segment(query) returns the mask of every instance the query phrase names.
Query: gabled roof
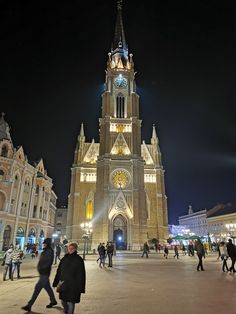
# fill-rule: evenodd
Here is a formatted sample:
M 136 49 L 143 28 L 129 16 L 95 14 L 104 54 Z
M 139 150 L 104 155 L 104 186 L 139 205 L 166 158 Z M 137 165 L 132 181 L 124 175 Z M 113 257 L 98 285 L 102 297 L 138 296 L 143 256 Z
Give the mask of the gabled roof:
M 236 213 L 236 205 L 228 204 L 222 204 L 218 205 L 218 210 L 213 211 L 209 210 L 207 216 L 208 218 L 220 216 L 230 214 Z

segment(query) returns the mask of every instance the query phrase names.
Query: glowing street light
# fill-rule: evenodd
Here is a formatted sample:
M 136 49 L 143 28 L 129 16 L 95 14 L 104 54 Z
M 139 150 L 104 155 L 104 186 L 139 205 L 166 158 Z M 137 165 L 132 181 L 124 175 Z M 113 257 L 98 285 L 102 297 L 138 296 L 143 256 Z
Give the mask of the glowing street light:
M 88 250 L 88 245 L 89 235 L 91 235 L 93 231 L 92 227 L 92 223 L 90 222 L 82 222 L 80 226 L 81 226 L 82 230 L 86 233 L 84 235 L 83 233 L 82 239 L 84 239 L 84 245 L 83 256 L 83 260 L 85 260 L 85 255 L 86 245 L 87 243 L 87 252 Z

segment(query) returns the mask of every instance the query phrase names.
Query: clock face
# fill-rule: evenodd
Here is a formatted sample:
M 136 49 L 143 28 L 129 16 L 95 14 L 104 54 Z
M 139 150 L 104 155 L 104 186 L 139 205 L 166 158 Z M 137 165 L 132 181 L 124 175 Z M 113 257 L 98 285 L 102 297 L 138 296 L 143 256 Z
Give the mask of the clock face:
M 126 88 L 127 86 L 127 79 L 120 75 L 115 79 L 114 83 L 117 88 Z

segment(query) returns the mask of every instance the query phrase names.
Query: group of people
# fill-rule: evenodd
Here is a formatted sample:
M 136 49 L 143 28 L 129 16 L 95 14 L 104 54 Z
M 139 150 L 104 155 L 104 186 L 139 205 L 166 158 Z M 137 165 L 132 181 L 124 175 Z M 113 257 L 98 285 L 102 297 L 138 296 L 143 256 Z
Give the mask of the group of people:
M 15 247 L 11 244 L 9 248 L 5 253 L 3 257 L 2 266 L 6 266 L 4 267 L 3 276 L 3 281 L 6 281 L 7 274 L 8 272 L 9 279 L 13 281 L 14 279 L 14 273 L 16 269 L 17 271 L 17 277 L 19 280 L 20 276 L 20 267 L 24 256 L 23 252 L 20 248 L 19 245 L 16 245 Z
M 99 260 L 99 267 L 102 268 L 102 266 L 105 267 L 105 260 L 107 256 L 108 258 L 108 267 L 112 267 L 113 266 L 112 262 L 112 258 L 115 253 L 115 245 L 112 241 L 108 241 L 106 245 L 104 244 L 106 243 L 101 243 L 99 244 L 97 249 L 99 256 L 97 260 L 97 263 Z
M 78 248 L 77 243 L 67 243 L 67 252 L 61 260 L 60 257 L 61 249 L 59 244 L 55 245 L 53 250 L 50 238 L 46 238 L 43 243 L 43 250 L 40 256 L 37 267 L 39 274 L 39 279 L 35 286 L 32 296 L 26 305 L 21 308 L 29 313 L 33 305 L 42 289 L 44 288 L 49 296 L 50 302 L 46 307 L 51 308 L 57 304 L 57 302 L 52 287 L 55 287 L 61 300 L 65 314 L 73 314 L 75 309 L 75 304 L 80 302 L 81 293 L 85 293 L 85 287 L 86 277 L 84 261 L 77 252 Z M 7 272 L 9 272 L 9 279 L 13 280 L 14 273 L 17 268 L 17 278 L 20 278 L 20 267 L 24 254 L 18 245 L 14 248 L 12 244 L 5 254 L 3 260 L 3 265 L 5 265 L 3 275 L 3 279 L 5 282 L 7 276 Z M 221 242 L 219 246 L 219 256 L 222 261 L 222 272 L 229 271 L 235 273 L 236 252 L 236 248 L 231 239 L 227 242 L 229 243 Z M 109 240 L 105 246 L 105 243 L 100 243 L 97 249 L 99 256 L 98 260 L 100 268 L 105 266 L 105 260 L 108 256 L 108 267 L 112 267 L 112 258 L 115 252 L 115 244 Z M 198 257 L 197 271 L 204 271 L 203 262 L 203 258 L 206 252 L 204 245 L 199 239 L 193 244 L 193 249 L 196 253 Z M 51 288 L 49 279 L 51 271 L 52 265 L 57 263 L 58 258 L 60 262 Z M 143 246 L 143 252 L 141 256 L 148 258 L 149 248 L 148 244 L 146 241 Z M 174 246 L 174 258 L 179 258 L 178 246 Z M 167 258 L 169 251 L 167 245 L 164 248 L 164 257 Z M 229 257 L 231 260 L 231 266 L 228 268 L 227 261 Z M 184 248 L 182 252 L 186 252 L 186 248 Z
M 222 270 L 223 272 L 228 271 L 235 273 L 236 272 L 235 268 L 236 256 L 236 248 L 234 244 L 233 243 L 232 239 L 229 239 L 227 244 L 224 241 L 220 242 L 219 249 L 219 257 L 221 258 L 222 262 Z M 229 268 L 227 262 L 228 258 L 232 259 L 231 260 L 231 265 Z
M 218 259 L 220 258 L 222 261 L 222 270 L 223 272 L 228 271 L 235 273 L 236 272 L 235 268 L 236 256 L 236 247 L 233 243 L 232 239 L 229 239 L 227 244 L 223 241 L 219 243 L 218 250 L 219 254 Z M 190 256 L 194 256 L 195 252 L 196 252 L 198 259 L 197 271 L 203 271 L 205 270 L 203 266 L 203 258 L 205 258 L 207 251 L 206 246 L 199 239 L 194 242 L 196 243 L 191 243 L 188 248 L 188 255 Z M 174 248 L 174 254 L 173 258 L 177 257 L 178 260 L 179 256 L 179 250 L 177 245 L 175 245 Z M 169 250 L 167 246 L 165 246 L 164 249 L 164 256 L 166 259 L 168 258 Z M 184 245 L 182 247 L 183 255 L 186 255 L 186 249 Z M 227 262 L 228 258 L 232 259 L 231 260 L 231 265 L 229 268 Z M 145 253 L 145 243 L 144 245 L 144 249 L 143 254 Z

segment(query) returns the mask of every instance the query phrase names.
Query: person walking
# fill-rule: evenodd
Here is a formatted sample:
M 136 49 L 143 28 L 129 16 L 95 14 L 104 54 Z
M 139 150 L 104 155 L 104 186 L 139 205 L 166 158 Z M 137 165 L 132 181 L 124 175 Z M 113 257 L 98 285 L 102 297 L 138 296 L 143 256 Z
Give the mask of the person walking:
M 164 249 L 164 256 L 167 260 L 168 256 L 169 251 L 167 246 L 165 246 Z
M 226 245 L 224 241 L 223 240 L 220 244 L 219 249 L 221 255 L 221 259 L 223 263 L 222 266 L 222 271 L 225 272 L 225 268 L 227 272 L 229 271 L 227 263 L 228 255 L 227 249 Z
M 20 268 L 22 261 L 24 255 L 22 250 L 18 247 L 20 246 L 18 244 L 13 251 L 12 256 L 12 266 L 11 279 L 13 282 L 15 269 L 17 269 L 17 278 L 20 279 Z
M 201 272 L 202 271 L 204 271 L 202 260 L 202 259 L 205 255 L 205 252 L 204 247 L 201 241 L 199 240 L 201 239 L 197 240 L 195 246 L 195 250 L 196 250 L 199 261 L 198 265 L 197 266 L 197 271 L 199 271 L 201 267 Z
M 179 258 L 178 246 L 176 244 L 174 248 L 175 256 L 174 254 L 173 258 L 177 257 L 178 260 Z
M 234 243 L 233 245 L 232 239 L 230 239 L 228 240 L 227 249 L 228 255 L 231 259 L 231 268 L 230 266 L 229 271 L 235 273 L 236 271 L 234 267 L 236 259 L 236 249 Z
M 108 262 L 108 267 L 112 267 L 112 259 L 114 250 L 114 246 L 112 242 L 110 242 L 112 241 L 108 242 L 107 249 L 108 261 L 109 263 Z
M 56 273 L 53 283 L 53 287 L 58 287 L 59 297 L 61 300 L 64 310 L 66 314 L 74 314 L 75 304 L 80 303 L 81 293 L 85 293 L 85 286 L 86 278 L 85 267 L 83 259 L 78 255 L 77 251 L 78 247 L 76 243 L 68 243 L 68 252 L 61 260 Z M 60 285 L 60 288 L 57 286 Z
M 147 259 L 149 256 L 148 257 L 149 248 L 148 244 L 146 241 L 143 246 L 143 253 L 141 257 L 143 258 L 145 253 Z
M 105 243 L 103 243 L 99 246 L 98 250 L 100 262 L 99 265 L 100 269 L 102 266 L 102 264 L 104 268 L 105 266 L 105 256 L 106 252 Z
M 60 261 L 61 248 L 59 244 L 57 244 L 55 248 L 55 260 L 54 264 L 57 264 L 57 259 L 59 259 Z
M 30 312 L 33 305 L 41 291 L 43 287 L 44 288 L 49 296 L 50 300 L 50 303 L 45 307 L 50 308 L 57 304 L 53 291 L 50 284 L 49 280 L 51 269 L 53 263 L 54 257 L 53 251 L 51 247 L 51 240 L 50 238 L 46 238 L 43 243 L 43 252 L 41 253 L 39 261 L 37 267 L 39 274 L 39 279 L 35 286 L 35 288 L 33 294 L 31 298 L 28 302 L 27 305 L 23 306 L 22 309 L 28 312 Z
M 34 243 L 31 248 L 31 256 L 33 260 L 36 256 L 36 246 Z
M 185 257 L 186 253 L 186 248 L 184 244 L 182 246 L 182 253 Z
M 11 244 L 9 248 L 5 253 L 3 259 L 2 267 L 3 266 L 5 266 L 3 273 L 3 281 L 7 281 L 6 280 L 7 273 L 8 271 L 9 279 L 13 278 L 11 277 L 12 271 L 12 257 L 13 249 L 13 245 Z

